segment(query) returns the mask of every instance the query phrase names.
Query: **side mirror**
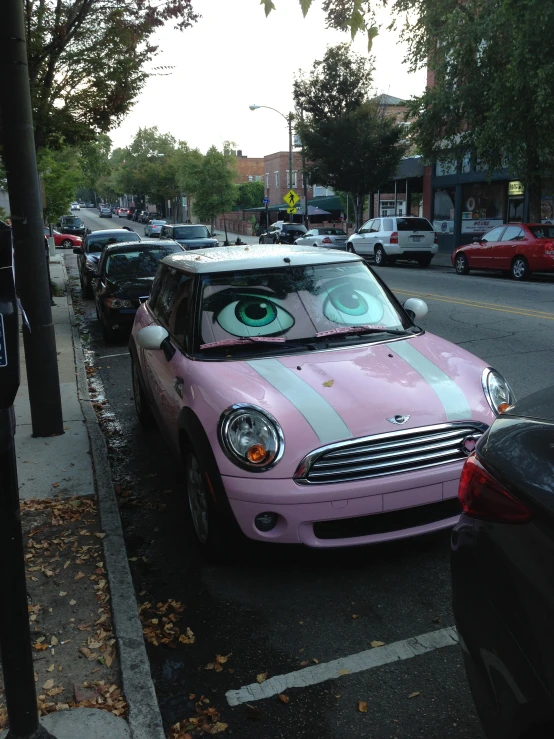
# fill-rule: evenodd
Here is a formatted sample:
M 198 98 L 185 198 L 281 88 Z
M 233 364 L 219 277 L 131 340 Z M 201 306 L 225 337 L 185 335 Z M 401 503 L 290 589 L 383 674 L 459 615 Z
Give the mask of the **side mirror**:
M 76 247 L 74 248 L 73 249 L 73 253 L 77 255 L 81 254 L 82 252 L 81 248 Z
M 405 301 L 403 305 L 404 309 L 412 319 L 420 319 L 427 315 L 428 311 L 428 306 L 426 302 L 418 298 L 410 298 Z
M 160 326 L 148 326 L 139 330 L 136 335 L 137 344 L 143 349 L 148 350 L 161 350 L 161 344 L 167 339 L 169 335 L 166 329 Z
M 88 229 L 87 227 L 86 232 L 88 234 L 92 233 L 92 231 L 89 227 Z
M 360 229 L 355 229 L 354 232 L 354 234 L 358 234 L 360 233 Z
M 472 243 L 479 243 L 481 240 L 481 238 L 477 236 L 474 236 L 472 240 Z

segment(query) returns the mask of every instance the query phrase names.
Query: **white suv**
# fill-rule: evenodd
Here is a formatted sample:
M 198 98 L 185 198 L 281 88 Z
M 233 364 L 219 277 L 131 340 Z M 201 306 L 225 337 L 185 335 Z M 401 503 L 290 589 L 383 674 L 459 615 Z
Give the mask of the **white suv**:
M 347 250 L 362 255 L 373 255 L 375 259 L 375 264 L 380 266 L 392 263 L 397 259 L 414 260 L 424 267 L 429 266 L 433 257 L 438 251 L 437 236 L 432 225 L 426 218 L 409 216 L 403 217 L 398 216 L 370 219 L 356 233 L 349 237 L 347 244 Z

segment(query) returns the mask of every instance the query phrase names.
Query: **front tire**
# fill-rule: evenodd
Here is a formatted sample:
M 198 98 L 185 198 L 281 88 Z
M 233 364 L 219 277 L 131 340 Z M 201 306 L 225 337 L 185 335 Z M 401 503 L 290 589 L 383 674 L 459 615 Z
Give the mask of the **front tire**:
M 518 256 L 513 259 L 511 270 L 511 274 L 513 278 L 518 281 L 522 281 L 526 280 L 530 277 L 531 273 L 527 262 L 525 258 L 521 256 Z
M 464 253 L 458 253 L 455 258 L 455 270 L 457 274 L 462 275 L 467 275 L 470 271 L 469 263 L 467 258 Z
M 71 248 L 73 245 L 72 241 L 68 239 L 64 239 L 61 244 L 62 248 L 66 249 L 67 248 Z
M 262 245 L 265 243 L 264 239 L 265 238 L 261 237 L 259 239 L 259 244 Z
M 82 295 L 84 298 L 91 299 L 93 296 L 92 289 L 92 285 L 88 279 L 81 276 L 81 285 Z
M 355 248 L 354 248 L 353 244 L 349 243 L 347 243 L 346 247 L 346 251 L 349 253 L 356 254 Z
M 382 246 L 378 245 L 375 249 L 374 253 L 375 263 L 376 266 L 386 266 L 388 261 L 386 253 Z

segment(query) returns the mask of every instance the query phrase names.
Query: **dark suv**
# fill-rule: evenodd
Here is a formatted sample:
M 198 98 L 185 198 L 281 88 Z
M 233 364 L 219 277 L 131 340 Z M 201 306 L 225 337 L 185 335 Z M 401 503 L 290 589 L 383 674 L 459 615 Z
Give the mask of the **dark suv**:
M 132 242 L 141 241 L 140 236 L 128 227 L 124 227 L 120 229 L 110 229 L 94 231 L 90 233 L 86 234 L 80 247 L 72 249 L 78 257 L 78 265 L 80 281 L 83 296 L 89 298 L 93 297 L 92 288 L 92 281 L 96 276 L 97 265 L 104 249 L 108 244 Z
M 200 224 L 166 224 L 162 226 L 160 234 L 160 239 L 165 240 L 172 240 L 177 242 L 183 247 L 188 250 L 218 246 L 219 242 L 212 234 L 208 226 Z
M 86 227 L 83 221 L 77 216 L 69 215 L 71 216 L 62 216 L 57 225 L 62 234 L 69 234 L 83 237 L 86 232 Z
M 286 244 L 294 244 L 295 240 L 303 236 L 307 231 L 306 227 L 301 224 L 278 221 L 270 226 L 266 232 L 262 233 L 259 239 L 259 244 L 275 244 L 279 243 Z

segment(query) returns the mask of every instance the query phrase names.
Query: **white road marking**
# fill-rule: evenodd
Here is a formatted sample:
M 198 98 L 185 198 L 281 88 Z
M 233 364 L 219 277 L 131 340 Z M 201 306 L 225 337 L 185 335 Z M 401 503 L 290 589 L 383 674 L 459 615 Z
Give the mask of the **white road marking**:
M 283 675 L 273 677 L 259 684 L 255 683 L 243 687 L 238 690 L 231 690 L 226 693 L 227 702 L 232 706 L 263 699 L 282 693 L 289 688 L 298 687 L 305 687 L 329 680 L 367 670 L 386 664 L 411 658 L 443 647 L 456 645 L 458 640 L 455 628 L 450 627 L 371 649 L 326 663 L 317 664 Z
M 124 356 L 130 356 L 130 352 L 126 352 L 124 353 L 108 355 L 99 355 L 96 359 L 101 360 L 109 358 Z

